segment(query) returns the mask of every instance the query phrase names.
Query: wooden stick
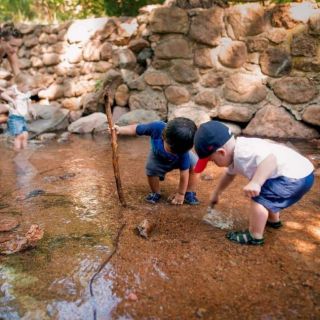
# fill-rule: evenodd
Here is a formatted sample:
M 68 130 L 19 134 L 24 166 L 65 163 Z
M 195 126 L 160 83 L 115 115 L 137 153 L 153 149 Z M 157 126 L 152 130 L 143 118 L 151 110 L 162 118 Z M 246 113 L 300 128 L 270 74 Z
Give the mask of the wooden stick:
M 116 183 L 117 191 L 120 202 L 123 207 L 127 206 L 124 196 L 123 189 L 122 189 L 120 173 L 119 166 L 119 160 L 118 151 L 117 136 L 115 130 L 113 130 L 113 125 L 111 107 L 113 100 L 114 94 L 112 86 L 110 86 L 107 90 L 105 96 L 105 109 L 111 134 L 112 157 L 113 166 Z

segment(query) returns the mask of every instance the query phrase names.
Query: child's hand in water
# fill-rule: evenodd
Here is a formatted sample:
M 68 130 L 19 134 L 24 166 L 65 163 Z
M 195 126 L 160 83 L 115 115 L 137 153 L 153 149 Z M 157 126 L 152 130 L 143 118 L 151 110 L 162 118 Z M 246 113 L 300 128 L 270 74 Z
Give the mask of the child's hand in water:
M 179 193 L 176 193 L 172 195 L 168 198 L 168 200 L 171 204 L 178 205 L 182 205 L 184 201 L 184 195 L 183 195 Z
M 249 197 L 254 197 L 259 195 L 261 190 L 261 186 L 257 183 L 252 181 L 250 181 L 243 189 L 246 196 Z

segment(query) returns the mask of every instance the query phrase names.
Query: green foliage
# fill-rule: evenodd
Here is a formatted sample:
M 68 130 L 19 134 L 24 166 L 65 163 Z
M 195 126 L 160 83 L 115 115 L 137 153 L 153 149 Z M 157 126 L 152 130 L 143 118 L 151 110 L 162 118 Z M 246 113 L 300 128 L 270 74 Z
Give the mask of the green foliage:
M 110 16 L 133 16 L 137 15 L 139 8 L 140 8 L 147 5 L 154 4 L 162 3 L 165 1 L 163 0 L 104 0 L 106 14 Z

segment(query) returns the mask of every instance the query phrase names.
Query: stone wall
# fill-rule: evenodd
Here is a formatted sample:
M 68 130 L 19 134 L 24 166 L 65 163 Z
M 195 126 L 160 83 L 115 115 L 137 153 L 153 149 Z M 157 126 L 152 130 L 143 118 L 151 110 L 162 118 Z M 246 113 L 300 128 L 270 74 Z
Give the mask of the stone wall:
M 25 36 L 19 55 L 24 72 L 34 77 L 44 88 L 39 91 L 39 96 L 49 102 L 53 101 L 74 112 L 87 114 L 104 109 L 101 99 L 101 86 L 116 74 L 122 78 L 122 83 L 117 89 L 114 110 L 121 114 L 131 110 L 150 110 L 163 119 L 170 119 L 177 116 L 186 116 L 195 120 L 198 124 L 213 118 L 232 123 L 235 131 L 250 135 L 287 138 L 319 138 L 320 118 L 320 9 L 316 3 L 309 2 L 264 6 L 259 3 L 242 4 L 225 8 L 221 7 L 183 9 L 177 6 L 174 1 L 168 1 L 170 6 L 151 6 L 144 8 L 136 19 L 117 19 L 103 18 L 80 21 L 54 26 L 39 26 L 21 25 L 20 29 Z

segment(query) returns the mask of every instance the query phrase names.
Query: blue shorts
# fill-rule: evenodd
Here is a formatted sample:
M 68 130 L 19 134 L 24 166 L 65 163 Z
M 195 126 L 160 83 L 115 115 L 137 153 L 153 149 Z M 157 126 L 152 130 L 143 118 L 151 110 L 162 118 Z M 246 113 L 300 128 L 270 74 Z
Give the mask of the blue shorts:
M 259 203 L 269 210 L 270 212 L 275 213 L 279 212 L 279 211 L 292 205 L 301 199 L 305 193 L 307 193 L 311 188 L 314 182 L 314 174 L 312 173 L 304 178 L 298 179 L 294 179 L 281 176 L 273 179 L 268 179 L 263 185 L 260 192 L 259 196 L 251 198 L 256 202 Z
M 24 118 L 25 117 L 10 114 L 8 118 L 7 127 L 8 125 L 8 131 L 10 135 L 15 136 L 16 136 L 28 131 L 26 122 Z
M 171 162 L 162 160 L 155 156 L 153 152 L 151 151 L 150 151 L 147 162 L 146 167 L 146 175 L 149 176 L 156 176 L 160 178 L 163 182 L 166 173 L 171 171 L 175 169 L 179 169 L 179 161 L 175 161 Z M 198 158 L 193 152 L 189 151 L 190 163 L 190 168 L 194 167 L 198 159 Z

